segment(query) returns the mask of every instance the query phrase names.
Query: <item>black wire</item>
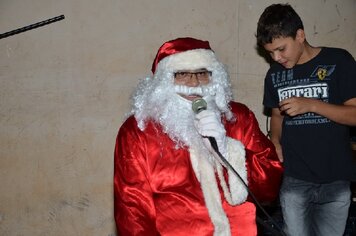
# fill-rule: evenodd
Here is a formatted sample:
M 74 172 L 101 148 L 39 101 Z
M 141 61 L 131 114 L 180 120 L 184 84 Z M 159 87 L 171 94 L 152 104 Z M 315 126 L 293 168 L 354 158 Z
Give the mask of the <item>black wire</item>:
M 270 230 L 275 232 L 273 232 L 275 236 L 286 236 L 286 234 L 284 232 L 275 221 L 267 212 L 262 206 L 259 202 L 255 196 L 250 190 L 245 182 L 242 178 L 238 173 L 225 158 L 220 152 L 218 148 L 217 142 L 216 142 L 215 138 L 211 137 L 207 137 L 209 140 L 212 146 L 215 151 L 219 156 L 226 166 L 234 172 L 234 173 L 240 180 L 241 181 L 256 204 L 265 215 L 269 219 L 273 226 L 275 226 L 277 230 L 275 230 L 271 227 L 269 227 Z M 258 220 L 261 221 L 263 220 Z M 263 224 L 266 225 L 268 224 Z
M 0 39 L 11 36 L 17 34 L 43 26 L 48 24 L 53 23 L 57 21 L 62 20 L 64 19 L 64 15 L 60 15 L 60 16 L 55 17 L 39 22 L 33 24 L 20 28 L 14 30 L 1 34 L 0 35 Z

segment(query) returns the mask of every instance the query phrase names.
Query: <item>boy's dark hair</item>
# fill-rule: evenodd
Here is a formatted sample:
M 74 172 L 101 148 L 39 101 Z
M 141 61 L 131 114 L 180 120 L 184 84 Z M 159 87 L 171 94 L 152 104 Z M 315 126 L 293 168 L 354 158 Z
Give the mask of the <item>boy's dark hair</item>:
M 266 8 L 260 17 L 257 26 L 257 32 L 256 36 L 258 45 L 263 47 L 266 43 L 272 43 L 273 39 L 281 37 L 291 37 L 295 39 L 298 29 L 304 29 L 304 27 L 301 19 L 292 7 L 288 4 L 272 4 Z

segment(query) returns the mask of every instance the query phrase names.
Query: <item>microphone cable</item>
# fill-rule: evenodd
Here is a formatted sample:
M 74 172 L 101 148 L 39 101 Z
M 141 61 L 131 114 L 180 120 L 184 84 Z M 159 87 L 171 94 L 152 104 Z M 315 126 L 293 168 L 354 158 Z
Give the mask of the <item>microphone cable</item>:
M 246 189 L 256 204 L 259 208 L 271 222 L 273 227 L 269 227 L 261 218 L 260 220 L 256 213 L 256 220 L 267 228 L 272 232 L 273 232 L 275 236 L 287 236 L 284 232 L 278 225 L 275 221 L 267 212 L 262 206 L 259 202 L 255 196 L 248 187 L 247 185 L 242 178 L 238 173 L 225 158 L 220 152 L 215 138 L 214 137 L 204 136 L 209 140 L 212 147 L 226 166 L 227 167 L 231 170 L 233 171 L 233 172 L 243 184 Z M 202 98 L 198 98 L 192 102 L 192 109 L 196 115 L 202 111 L 207 109 L 207 102 L 203 99 Z M 277 230 L 273 228 L 274 225 L 277 229 Z
M 267 212 L 259 202 L 255 196 L 248 187 L 244 180 L 242 178 L 226 159 L 220 152 L 216 141 L 215 138 L 211 137 L 205 137 L 208 138 L 214 150 L 218 155 L 223 162 L 229 169 L 233 171 L 233 172 L 239 179 L 247 190 L 250 195 L 256 204 L 265 215 L 269 219 L 272 224 L 272 226 L 270 226 L 261 219 L 256 215 L 256 221 L 261 224 L 267 228 L 276 236 L 286 236 L 285 232 L 282 230 L 276 222 Z M 273 228 L 274 225 L 276 229 Z

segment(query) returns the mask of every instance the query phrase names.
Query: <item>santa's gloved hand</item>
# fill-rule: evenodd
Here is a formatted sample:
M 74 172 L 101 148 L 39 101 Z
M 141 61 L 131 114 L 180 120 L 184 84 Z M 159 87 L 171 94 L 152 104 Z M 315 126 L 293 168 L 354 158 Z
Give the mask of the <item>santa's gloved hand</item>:
M 216 153 L 207 137 L 211 137 L 215 138 L 220 153 L 224 156 L 225 156 L 227 148 L 226 136 L 226 132 L 224 127 L 222 123 L 221 122 L 221 118 L 211 110 L 204 110 L 200 112 L 195 116 L 194 124 L 199 134 L 203 136 L 203 141 L 206 146 L 210 152 L 215 153 Z

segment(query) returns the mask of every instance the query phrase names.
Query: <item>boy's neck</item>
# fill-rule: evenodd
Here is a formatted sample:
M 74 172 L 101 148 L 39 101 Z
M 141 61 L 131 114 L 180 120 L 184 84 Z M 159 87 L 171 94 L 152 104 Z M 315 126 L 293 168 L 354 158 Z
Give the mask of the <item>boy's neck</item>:
M 306 40 L 304 43 L 304 45 L 303 52 L 298 62 L 298 64 L 303 64 L 309 61 L 318 55 L 321 50 L 321 47 L 314 47 L 310 45 Z

